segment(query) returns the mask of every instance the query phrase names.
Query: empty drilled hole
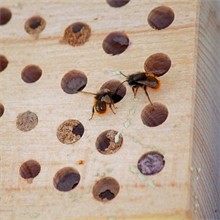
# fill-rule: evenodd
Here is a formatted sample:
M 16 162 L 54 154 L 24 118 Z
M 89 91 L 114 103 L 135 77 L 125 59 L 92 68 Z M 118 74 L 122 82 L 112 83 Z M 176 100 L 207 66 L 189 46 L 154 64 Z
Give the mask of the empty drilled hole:
M 104 40 L 102 45 L 104 50 L 107 54 L 110 54 L 115 55 L 123 53 L 127 48 L 129 45 L 129 39 L 127 35 L 123 32 L 113 32 L 106 36 L 106 38 Z
M 166 54 L 162 53 L 157 53 L 152 55 L 147 58 L 144 64 L 144 68 L 146 72 L 150 72 L 159 77 L 160 76 L 165 75 L 163 74 L 167 73 L 171 66 L 171 61 L 169 57 Z
M 122 85 L 120 81 L 116 80 L 112 79 L 114 80 L 110 80 L 105 83 L 101 86 L 100 90 L 107 89 L 109 89 L 112 94 L 112 98 L 114 102 L 115 103 L 116 103 L 122 100 L 124 97 L 126 93 L 126 88 L 123 83 Z
M 104 202 L 114 199 L 117 195 L 119 191 L 120 187 L 119 184 L 114 178 L 110 177 L 105 177 L 96 182 L 94 186 L 93 187 L 93 192 L 92 190 L 93 195 L 96 200 Z
M 6 57 L 5 56 L 0 54 L 0 72 L 4 70 L 8 65 L 8 61 Z
M 75 169 L 71 167 L 65 167 L 61 169 L 54 175 L 53 182 L 54 186 L 57 190 L 65 192 L 65 191 L 69 191 L 73 189 L 79 184 L 80 180 L 80 176 L 79 172 Z
M 40 67 L 36 65 L 31 64 L 31 65 L 26 66 L 22 71 L 21 73 L 21 77 L 24 82 L 29 83 L 33 83 L 37 81 L 41 77 L 42 73 L 42 71 Z
M 130 0 L 106 0 L 107 3 L 112 7 L 121 7 L 127 4 Z
M 1 118 L 4 113 L 4 108 L 3 104 L 0 103 L 0 116 Z
M 26 132 L 31 130 L 34 129 L 38 122 L 38 118 L 36 114 L 30 111 L 28 111 L 23 113 L 22 113 L 17 116 L 17 118 L 16 125 L 19 130 Z
M 33 160 L 29 160 L 25 162 L 20 166 L 20 168 L 19 172 L 21 177 L 25 179 L 32 179 L 36 177 L 40 172 L 41 168 L 40 164 L 37 161 Z
M 8 20 L 10 20 L 12 15 L 11 11 L 7 8 L 3 7 L 1 7 L 0 10 L 0 25 L 4 25 L 10 21 Z
M 168 116 L 168 110 L 166 106 L 160 103 L 154 102 L 153 105 L 150 104 L 146 106 L 145 107 L 142 111 L 141 113 L 141 117 L 143 124 L 144 124 L 150 127 L 153 127 L 161 125 L 167 118 Z
M 67 43 L 73 46 L 77 46 L 85 44 L 88 41 L 91 34 L 91 29 L 89 25 L 83 22 L 76 22 L 68 26 L 65 30 L 63 40 L 64 43 Z
M 157 152 L 149 152 L 145 154 L 141 156 L 141 157 L 138 161 L 138 162 L 137 166 L 141 173 L 145 175 L 153 175 L 159 173 L 163 168 L 165 164 L 164 157 L 163 155 Z
M 82 124 L 77 120 L 71 119 L 65 121 L 60 125 L 59 126 L 57 130 L 57 137 L 60 142 L 66 144 L 72 144 L 76 142 L 83 136 L 84 132 L 84 128 Z
M 65 92 L 69 94 L 74 94 L 82 90 L 86 86 L 87 82 L 87 78 L 85 74 L 81 71 L 77 70 L 72 70 L 70 71 L 64 75 L 61 81 L 61 87 L 63 90 Z
M 25 22 L 25 26 L 24 27 L 26 31 L 28 34 L 37 36 L 43 31 L 46 26 L 46 21 L 40 16 L 34 16 L 30 18 Z
M 174 13 L 172 9 L 166 6 L 160 6 L 153 9 L 148 16 L 148 22 L 151 27 L 155 29 L 160 30 L 166 28 L 173 22 L 174 18 Z
M 123 139 L 122 134 L 121 134 L 114 130 L 107 130 L 103 132 L 98 136 L 98 137 L 96 141 L 96 147 L 99 152 L 103 154 L 112 154 L 117 152 L 121 147 L 123 143 Z

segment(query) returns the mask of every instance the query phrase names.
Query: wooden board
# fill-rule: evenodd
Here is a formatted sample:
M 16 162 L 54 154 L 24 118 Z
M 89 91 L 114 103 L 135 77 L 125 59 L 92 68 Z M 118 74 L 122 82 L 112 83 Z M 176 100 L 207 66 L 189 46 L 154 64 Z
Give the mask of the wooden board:
M 0 53 L 6 56 L 9 61 L 9 65 L 0 75 L 0 103 L 4 104 L 5 112 L 0 119 L 1 173 L 1 202 L 0 213 L 1 219 L 118 219 L 191 219 L 193 214 L 196 220 L 206 216 L 208 207 L 204 201 L 199 204 L 205 208 L 201 213 L 199 207 L 194 214 L 195 201 L 192 197 L 198 194 L 198 199 L 202 199 L 206 194 L 200 193 L 203 187 L 195 189 L 200 182 L 190 178 L 191 173 L 190 168 L 204 168 L 197 162 L 202 156 L 197 157 L 199 149 L 193 147 L 193 133 L 194 117 L 194 112 L 198 111 L 199 104 L 194 111 L 196 82 L 197 26 L 199 3 L 195 1 L 131 1 L 126 5 L 120 8 L 112 8 L 104 1 L 97 0 L 91 1 L 30 1 L 24 0 L 19 2 L 10 0 L 3 4 L 12 11 L 12 17 L 9 23 L 0 27 Z M 111 79 L 125 80 L 122 76 L 114 75 L 114 71 L 122 71 L 125 75 L 144 70 L 144 62 L 151 55 L 159 52 L 167 54 L 172 61 L 172 65 L 168 73 L 161 77 L 161 89 L 157 92 L 148 91 L 153 102 L 160 102 L 168 108 L 169 114 L 167 119 L 162 125 L 153 128 L 145 126 L 142 122 L 140 116 L 142 109 L 149 103 L 142 89 L 138 93 L 138 100 L 134 100 L 132 90 L 126 84 L 127 90 L 126 95 L 122 101 L 118 103 L 115 116 L 110 110 L 103 118 L 97 115 L 89 122 L 93 101 L 93 96 L 82 94 L 67 95 L 61 88 L 61 80 L 65 73 L 73 69 L 81 70 L 86 74 L 88 81 L 85 91 L 97 92 L 103 83 Z M 136 166 L 139 158 L 145 153 L 155 149 L 163 154 L 165 159 L 165 167 L 161 172 L 145 179 L 140 175 L 132 172 L 132 167 Z M 76 21 L 86 22 L 92 28 L 92 34 L 88 42 L 82 46 L 74 47 L 60 43 L 66 27 Z M 96 150 L 95 142 L 99 134 L 108 129 L 121 130 L 124 139 L 122 148 L 116 153 L 111 155 L 102 155 Z M 79 141 L 71 145 L 67 145 L 60 143 L 56 136 L 57 127 L 64 121 L 69 119 L 77 119 L 82 123 L 85 129 L 85 133 Z M 113 200 L 105 203 L 93 199 L 92 186 L 104 176 L 111 176 L 119 182 L 120 188 L 119 194 Z M 59 192 L 53 185 L 54 176 L 58 170 L 69 165 L 79 171 L 81 179 L 76 188 L 68 192 Z M 104 38 L 112 31 L 124 31 L 129 37 L 131 44 L 125 52 L 116 56 L 107 55 L 103 50 L 102 43 Z M 151 10 L 160 5 L 166 5 L 173 9 L 175 16 L 174 22 L 167 28 L 159 31 L 151 28 L 147 22 L 147 17 Z M 24 22 L 33 15 L 40 15 L 46 20 L 46 27 L 37 39 L 33 38 L 24 31 Z M 16 128 L 16 119 L 19 114 L 28 110 L 36 113 L 39 121 L 36 127 L 28 132 L 22 132 Z M 31 184 L 19 176 L 20 165 L 30 159 L 37 160 L 41 166 L 41 171 Z M 21 71 L 27 64 L 37 64 L 43 69 L 42 77 L 36 82 L 32 84 L 25 83 L 21 78 Z M 210 189 L 216 196 L 212 204 L 217 205 L 217 187 L 213 190 L 207 185 L 206 189 Z M 125 121 L 129 121 L 129 127 L 125 127 Z M 212 216 L 217 216 L 220 211 L 216 211 Z M 85 164 L 79 164 L 78 160 L 83 160 Z M 191 156 L 198 159 L 191 162 Z M 134 114 L 130 114 L 130 110 L 135 110 Z M 203 93 L 199 92 L 202 98 Z

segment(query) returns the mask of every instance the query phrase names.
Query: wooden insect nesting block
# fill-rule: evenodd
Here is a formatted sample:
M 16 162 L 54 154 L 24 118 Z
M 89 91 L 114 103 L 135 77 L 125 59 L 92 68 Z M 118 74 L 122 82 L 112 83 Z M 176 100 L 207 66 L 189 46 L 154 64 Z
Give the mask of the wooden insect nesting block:
M 220 60 L 220 24 L 219 13 L 220 5 L 218 1 L 169 1 L 129 0 L 119 1 L 113 0 L 75 1 L 20 1 L 11 0 L 1 3 L 0 10 L 0 143 L 1 150 L 0 161 L 1 177 L 0 181 L 1 197 L 0 219 L 104 219 L 109 220 L 132 219 L 220 219 L 220 175 L 219 126 L 220 92 L 218 88 Z

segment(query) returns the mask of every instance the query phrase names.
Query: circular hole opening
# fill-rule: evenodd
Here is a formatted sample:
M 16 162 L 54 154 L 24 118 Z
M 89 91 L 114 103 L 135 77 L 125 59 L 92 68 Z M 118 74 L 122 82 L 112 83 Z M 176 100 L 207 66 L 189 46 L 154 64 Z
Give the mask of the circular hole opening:
M 0 9 L 0 25 L 4 25 L 9 22 L 10 18 L 11 20 L 12 15 L 11 11 L 8 9 L 3 7 L 1 8 Z
M 65 93 L 70 94 L 74 94 L 84 89 L 87 83 L 87 79 L 86 75 L 82 72 L 78 70 L 72 70 L 70 71 L 64 75 L 61 81 L 61 87 Z
M 152 104 L 150 104 L 144 107 L 143 111 L 142 109 L 141 118 L 144 125 L 151 127 L 155 127 L 160 125 L 167 119 L 168 115 L 168 110 L 166 106 L 160 103 L 154 102 L 152 106 Z
M 29 83 L 33 83 L 37 81 L 41 77 L 42 73 L 42 71 L 40 67 L 36 65 L 31 64 L 31 65 L 26 66 L 22 71 L 21 73 L 21 77 L 24 82 Z
M 41 168 L 40 164 L 37 161 L 33 160 L 29 160 L 25 162 L 20 166 L 20 168 L 19 172 L 21 177 L 25 179 L 32 179 L 36 177 L 40 172 Z
M 60 124 L 57 130 L 57 137 L 60 142 L 66 144 L 72 144 L 76 142 L 83 136 L 84 132 L 84 128 L 82 124 L 77 120 L 71 119 L 65 121 L 61 124 Z
M 67 43 L 73 46 L 77 46 L 85 44 L 89 39 L 89 38 L 91 35 L 91 29 L 89 25 L 83 22 L 76 22 L 68 26 L 65 30 L 63 40 L 64 43 Z
M 145 175 L 153 175 L 159 173 L 163 168 L 165 164 L 164 157 L 163 155 L 157 152 L 149 152 L 145 154 L 141 156 L 141 157 L 138 161 L 138 162 L 137 166 L 140 172 Z
M 4 108 L 3 104 L 0 103 L 0 116 L 1 118 L 4 113 Z
M 0 72 L 4 70 L 8 65 L 8 60 L 7 59 L 4 55 L 0 55 Z
M 17 117 L 16 125 L 19 130 L 26 132 L 31 130 L 35 128 L 35 127 L 38 123 L 38 118 L 36 114 L 30 111 L 26 111 L 28 112 L 20 113 Z
M 61 169 L 55 174 L 55 175 L 53 179 L 53 183 L 55 188 L 60 191 L 64 192 L 69 191 L 73 189 L 79 184 L 80 180 L 80 176 L 79 172 L 75 169 L 71 167 L 65 167 Z
M 121 7 L 127 4 L 130 0 L 106 0 L 107 3 L 112 7 Z
M 35 35 L 37 36 L 43 31 L 46 26 L 46 21 L 40 16 L 34 16 L 30 18 L 25 22 L 25 24 L 24 28 L 27 33 L 31 35 Z
M 102 45 L 104 50 L 107 54 L 110 54 L 115 55 L 123 53 L 127 48 L 129 45 L 129 39 L 127 35 L 123 32 L 113 32 L 106 36 L 106 38 L 104 40 Z
M 103 154 L 112 154 L 117 152 L 121 147 L 123 143 L 123 139 L 122 134 L 114 130 L 107 130 L 103 132 L 98 136 L 98 137 L 96 141 L 96 147 L 99 152 Z
M 124 97 L 126 93 L 126 88 L 123 83 L 122 85 L 121 82 L 118 80 L 113 80 L 115 79 L 111 80 L 110 80 L 106 82 L 101 86 L 100 90 L 102 90 L 106 89 L 110 90 L 111 94 L 112 94 L 112 98 L 114 102 L 115 103 L 116 103 L 122 100 Z
M 118 193 L 120 188 L 119 184 L 114 178 L 110 177 L 105 177 L 96 182 L 94 186 L 93 185 L 93 190 L 92 192 L 95 199 L 99 201 L 106 202 L 113 199 L 117 196 Z
M 146 72 L 150 72 L 159 77 L 167 73 L 171 66 L 171 61 L 169 57 L 166 54 L 162 53 L 157 53 L 152 55 L 147 58 L 144 64 L 144 68 Z
M 151 27 L 155 29 L 160 30 L 166 28 L 173 22 L 174 18 L 174 13 L 172 9 L 166 6 L 160 6 L 153 9 L 148 16 L 148 22 Z

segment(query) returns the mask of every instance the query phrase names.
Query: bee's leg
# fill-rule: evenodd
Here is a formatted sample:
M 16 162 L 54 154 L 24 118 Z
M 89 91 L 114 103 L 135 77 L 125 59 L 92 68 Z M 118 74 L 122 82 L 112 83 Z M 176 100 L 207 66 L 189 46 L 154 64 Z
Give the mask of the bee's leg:
M 153 105 L 148 94 L 147 90 L 147 86 L 144 86 L 144 88 L 145 94 L 146 94 L 151 105 Z
M 94 105 L 92 109 L 92 114 L 89 120 L 91 120 L 93 117 L 95 111 L 94 110 Z
M 134 94 L 134 99 L 136 96 L 137 92 L 139 88 L 139 86 L 135 85 L 133 87 L 132 85 L 132 90 Z
M 113 105 L 114 107 L 114 104 L 109 104 L 109 106 L 111 110 L 114 114 L 116 114 L 113 109 L 112 106 Z
M 114 101 L 112 100 L 111 104 L 109 105 L 111 105 L 116 109 L 118 108 L 114 105 Z

